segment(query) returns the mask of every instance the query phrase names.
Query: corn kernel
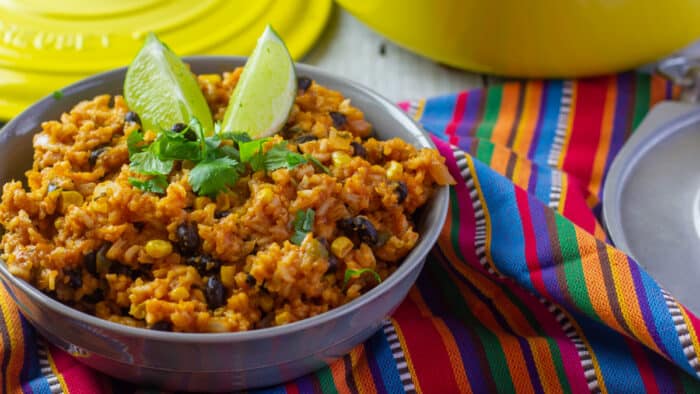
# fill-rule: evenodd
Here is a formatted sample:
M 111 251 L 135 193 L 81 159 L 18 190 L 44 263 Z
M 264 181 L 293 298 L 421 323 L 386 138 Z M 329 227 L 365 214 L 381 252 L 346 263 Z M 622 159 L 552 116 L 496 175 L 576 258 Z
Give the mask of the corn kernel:
M 188 298 L 189 298 L 190 294 L 188 290 L 185 287 L 179 286 L 169 292 L 169 296 L 171 300 L 178 301 L 184 300 Z
M 220 271 L 221 281 L 224 286 L 228 288 L 233 288 L 235 284 L 235 278 L 236 270 L 234 266 L 221 266 Z
M 146 310 L 145 303 L 142 303 L 138 304 L 132 304 L 129 311 L 129 314 L 134 317 L 138 319 L 144 319 L 146 315 Z
M 391 180 L 400 180 L 403 174 L 403 166 L 399 163 L 395 161 L 391 161 L 388 166 L 388 167 L 386 171 L 387 178 Z
M 331 250 L 333 254 L 340 258 L 342 258 L 346 256 L 354 246 L 352 241 L 348 237 L 342 236 L 337 238 L 332 242 L 331 246 Z
M 332 153 L 332 160 L 335 167 L 340 167 L 346 165 L 351 159 L 351 158 L 347 153 L 339 151 L 336 151 Z
M 277 325 L 281 325 L 289 323 L 291 320 L 291 315 L 290 313 L 286 311 L 282 311 L 275 316 L 275 322 Z
M 77 191 L 61 191 L 61 210 L 64 214 L 68 207 L 72 205 L 81 205 L 84 200 L 83 196 Z
M 266 312 L 269 312 L 274 306 L 274 301 L 271 296 L 267 295 L 264 295 L 259 298 L 259 304 L 262 309 Z
M 271 202 L 274 197 L 274 194 L 270 187 L 264 187 L 257 192 L 257 196 L 260 201 L 264 203 L 268 203 Z
M 162 258 L 167 256 L 172 253 L 172 246 L 169 241 L 161 240 L 151 240 L 146 243 L 145 248 L 146 253 L 150 256 L 154 258 Z

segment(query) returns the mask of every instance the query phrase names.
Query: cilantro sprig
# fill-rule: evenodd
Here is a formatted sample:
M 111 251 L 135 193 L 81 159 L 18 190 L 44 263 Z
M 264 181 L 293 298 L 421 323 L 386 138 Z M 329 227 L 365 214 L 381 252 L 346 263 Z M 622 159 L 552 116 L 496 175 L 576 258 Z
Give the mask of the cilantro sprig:
M 293 226 L 295 231 L 289 240 L 296 245 L 300 245 L 303 241 L 307 234 L 313 231 L 313 227 L 315 218 L 315 211 L 312 209 L 303 210 L 297 211 L 295 218 L 293 222 Z
M 194 164 L 189 174 L 188 181 L 197 195 L 214 196 L 232 186 L 249 169 L 253 171 L 273 171 L 280 168 L 291 168 L 309 162 L 327 172 L 327 168 L 311 156 L 306 156 L 290 151 L 286 141 L 275 144 L 265 152 L 263 148 L 270 138 L 252 140 L 246 133 L 221 131 L 218 123 L 212 136 L 206 136 L 202 126 L 195 117 L 182 131 L 160 130 L 152 142 L 146 142 L 144 133 L 139 130 L 133 131 L 127 138 L 131 171 L 146 177 L 146 179 L 130 178 L 129 182 L 135 187 L 147 192 L 163 194 L 167 188 L 167 179 L 177 161 L 188 161 Z

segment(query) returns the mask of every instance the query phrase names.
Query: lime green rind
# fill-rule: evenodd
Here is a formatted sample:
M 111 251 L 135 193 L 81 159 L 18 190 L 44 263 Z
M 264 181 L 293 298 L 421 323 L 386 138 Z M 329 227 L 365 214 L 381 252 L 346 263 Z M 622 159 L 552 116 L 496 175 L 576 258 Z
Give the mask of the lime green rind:
M 124 87 L 124 94 L 129 108 L 139 114 L 144 128 L 155 131 L 161 129 L 170 129 L 174 123 L 188 124 L 193 117 L 198 119 L 206 131 L 210 132 L 214 129 L 213 119 L 209 108 L 196 80 L 185 64 L 165 45 L 153 33 L 149 33 L 142 48 L 127 70 Z
M 237 85 L 232 95 L 221 126 L 222 131 L 244 131 L 254 138 L 261 138 L 270 136 L 278 132 L 285 124 L 294 103 L 297 91 L 296 75 L 293 61 L 283 41 L 272 27 L 268 26 L 260 38 L 253 52 L 247 62 Z

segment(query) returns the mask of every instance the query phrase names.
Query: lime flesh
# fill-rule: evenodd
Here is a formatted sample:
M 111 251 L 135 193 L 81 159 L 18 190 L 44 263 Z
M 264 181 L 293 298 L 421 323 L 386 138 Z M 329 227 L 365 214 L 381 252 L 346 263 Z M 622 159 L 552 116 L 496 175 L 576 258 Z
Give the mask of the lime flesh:
M 176 123 L 188 124 L 193 117 L 197 118 L 206 132 L 212 132 L 214 128 L 211 112 L 195 78 L 180 58 L 158 39 L 155 34 L 149 33 L 142 48 L 127 70 L 124 86 L 124 95 L 129 108 L 137 113 L 141 119 L 143 128 L 147 130 L 157 131 L 163 129 L 170 129 Z
M 258 41 L 256 47 L 246 63 L 244 69 L 231 97 L 221 127 L 221 131 L 246 132 L 252 138 L 256 139 L 270 136 L 279 131 L 285 124 L 295 100 L 297 88 L 295 69 L 292 59 L 283 41 L 269 25 Z

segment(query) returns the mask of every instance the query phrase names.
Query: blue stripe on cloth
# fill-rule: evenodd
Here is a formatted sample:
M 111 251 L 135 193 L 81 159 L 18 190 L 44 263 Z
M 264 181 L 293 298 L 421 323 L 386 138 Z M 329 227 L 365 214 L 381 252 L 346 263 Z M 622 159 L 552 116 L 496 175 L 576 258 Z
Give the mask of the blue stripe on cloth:
M 365 347 L 368 353 L 368 359 L 370 364 L 370 368 L 379 392 L 388 393 L 398 393 L 403 392 L 403 387 L 398 372 L 397 366 L 390 349 L 389 344 L 386 338 L 386 334 L 381 329 L 366 342 Z
M 456 103 L 456 95 L 447 95 L 428 99 L 426 101 L 420 121 L 424 128 L 440 138 L 446 140 L 445 127 L 451 121 Z
M 537 146 L 531 160 L 541 167 L 548 167 L 548 156 L 555 137 L 559 114 L 561 106 L 561 100 L 563 85 L 562 81 L 551 81 L 547 83 L 544 95 L 545 99 L 544 112 L 541 122 Z

